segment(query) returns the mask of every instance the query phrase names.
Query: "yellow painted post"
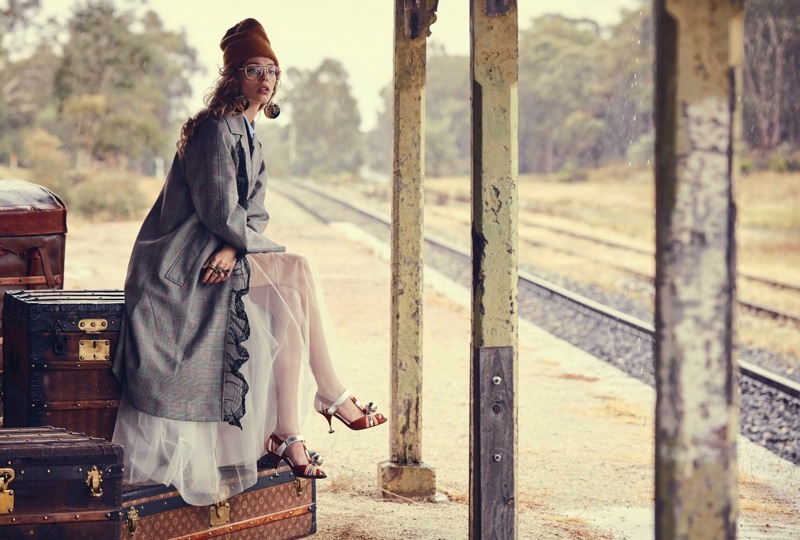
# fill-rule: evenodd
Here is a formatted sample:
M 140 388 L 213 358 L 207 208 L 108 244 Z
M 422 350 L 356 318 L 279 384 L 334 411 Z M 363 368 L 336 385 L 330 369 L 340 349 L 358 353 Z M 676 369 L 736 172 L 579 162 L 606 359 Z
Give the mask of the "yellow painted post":
M 516 405 L 518 324 L 517 293 L 518 265 L 517 249 L 518 111 L 518 13 L 516 0 L 470 0 L 472 104 L 472 314 L 470 456 L 470 539 L 517 538 L 517 512 L 518 488 L 515 481 L 517 457 L 517 409 Z
M 392 407 L 390 415 L 390 460 L 379 463 L 378 476 L 381 490 L 386 498 L 394 494 L 417 499 L 431 499 L 435 496 L 436 480 L 434 469 L 422 462 L 421 420 L 422 362 L 423 225 L 424 126 L 427 34 L 436 5 L 434 0 L 395 0 L 393 166 L 391 286 L 391 362 Z
M 733 356 L 733 307 L 735 300 L 735 213 L 733 186 L 736 175 L 733 153 L 739 136 L 738 97 L 743 48 L 743 0 L 656 0 L 656 260 L 656 387 L 656 495 L 655 518 L 657 539 L 732 539 L 736 537 L 737 488 L 738 383 Z

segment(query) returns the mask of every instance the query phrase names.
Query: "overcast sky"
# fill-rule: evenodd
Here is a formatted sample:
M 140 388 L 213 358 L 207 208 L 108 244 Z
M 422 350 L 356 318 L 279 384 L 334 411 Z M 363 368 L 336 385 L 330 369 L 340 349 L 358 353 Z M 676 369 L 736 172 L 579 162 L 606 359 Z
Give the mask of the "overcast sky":
M 393 0 L 225 0 L 149 0 L 148 5 L 159 14 L 168 29 L 185 31 L 189 42 L 198 52 L 199 60 L 207 69 L 193 78 L 194 95 L 190 107 L 190 113 L 201 107 L 203 95 L 214 79 L 222 58 L 219 42 L 227 29 L 246 17 L 256 18 L 264 25 L 283 68 L 290 66 L 308 69 L 317 67 L 324 57 L 334 57 L 342 61 L 350 76 L 350 82 L 362 113 L 362 128 L 368 129 L 374 124 L 380 89 L 391 81 L 393 44 Z M 527 28 L 531 18 L 547 13 L 559 13 L 569 17 L 583 17 L 593 19 L 604 25 L 612 24 L 619 20 L 622 9 L 633 9 L 641 5 L 642 0 L 518 0 L 520 28 Z M 469 51 L 469 0 L 439 0 L 438 21 L 433 26 L 431 39 L 444 45 L 448 53 L 468 55 Z M 45 14 L 64 20 L 78 2 L 74 0 L 42 0 Z M 138 4 L 141 0 L 116 0 L 117 5 L 123 8 Z

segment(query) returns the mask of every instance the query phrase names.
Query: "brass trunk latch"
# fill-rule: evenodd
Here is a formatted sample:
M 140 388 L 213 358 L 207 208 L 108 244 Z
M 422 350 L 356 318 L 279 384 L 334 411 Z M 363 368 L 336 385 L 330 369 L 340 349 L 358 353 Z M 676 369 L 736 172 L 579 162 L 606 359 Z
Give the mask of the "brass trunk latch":
M 138 525 L 139 515 L 137 511 L 133 505 L 129 510 L 127 514 L 128 532 L 128 536 L 131 538 L 135 536 L 138 529 Z
M 79 359 L 83 361 L 104 361 L 110 359 L 110 341 L 99 339 L 95 340 L 89 339 L 81 339 L 79 343 Z M 78 329 L 88 334 L 98 334 L 104 331 L 108 328 L 108 322 L 104 319 L 81 319 L 78 324 Z
M 0 514 L 9 514 L 14 512 L 14 491 L 8 488 L 10 484 L 15 478 L 15 473 L 13 469 L 5 468 L 0 469 Z
M 214 527 L 226 524 L 230 521 L 230 503 L 226 501 L 222 501 L 215 504 L 210 507 L 210 526 Z
M 302 495 L 306 487 L 307 481 L 304 479 L 296 477 L 294 482 L 295 484 L 296 494 L 299 498 Z
M 87 474 L 87 478 L 86 483 L 90 491 L 91 497 L 101 497 L 103 493 L 102 489 L 100 485 L 102 482 L 102 471 L 98 470 L 97 466 L 92 466 L 92 468 Z

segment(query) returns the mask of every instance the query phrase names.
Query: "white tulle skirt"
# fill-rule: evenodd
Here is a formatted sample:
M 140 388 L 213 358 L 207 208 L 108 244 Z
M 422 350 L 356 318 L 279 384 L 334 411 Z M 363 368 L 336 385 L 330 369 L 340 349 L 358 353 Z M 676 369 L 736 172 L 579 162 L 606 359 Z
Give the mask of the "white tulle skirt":
M 256 461 L 265 454 L 265 442 L 272 432 L 285 435 L 299 433 L 317 384 L 323 395 L 337 395 L 343 388 L 333 367 L 335 340 L 315 274 L 304 257 L 284 253 L 247 255 L 250 268 L 249 292 L 241 297 L 249 326 L 249 337 L 242 343 L 250 358 L 238 368 L 248 388 L 243 394 L 243 414 L 240 419 L 241 428 L 226 422 L 201 422 L 181 421 L 152 416 L 134 408 L 124 393 L 121 400 L 113 440 L 125 448 L 125 482 L 132 484 L 161 484 L 174 486 L 190 505 L 209 505 L 237 494 L 254 484 L 257 478 Z

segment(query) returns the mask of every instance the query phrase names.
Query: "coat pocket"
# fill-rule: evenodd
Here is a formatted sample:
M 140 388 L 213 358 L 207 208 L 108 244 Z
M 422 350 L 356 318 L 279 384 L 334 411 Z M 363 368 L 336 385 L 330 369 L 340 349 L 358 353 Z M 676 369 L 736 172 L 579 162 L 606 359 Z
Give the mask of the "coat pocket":
M 201 260 L 204 256 L 204 249 L 208 241 L 207 236 L 198 231 L 191 236 L 188 242 L 185 242 L 167 271 L 163 277 L 178 285 L 183 286 L 189 276 L 193 275 L 195 267 L 202 264 Z

